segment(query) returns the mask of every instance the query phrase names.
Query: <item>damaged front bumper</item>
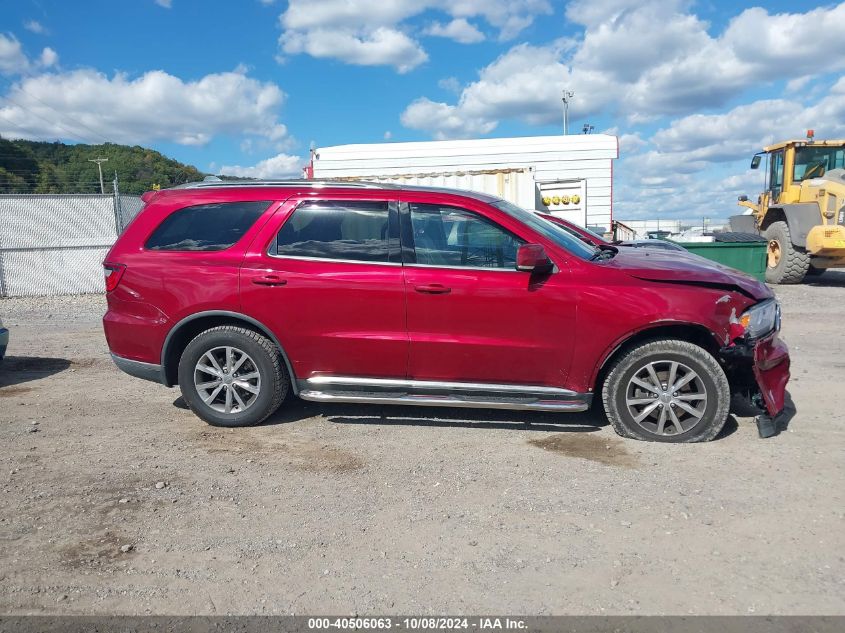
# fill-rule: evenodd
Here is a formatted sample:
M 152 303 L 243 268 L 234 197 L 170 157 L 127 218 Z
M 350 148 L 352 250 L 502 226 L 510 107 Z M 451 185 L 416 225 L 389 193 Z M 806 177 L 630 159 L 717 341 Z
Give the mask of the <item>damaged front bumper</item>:
M 782 341 L 775 331 L 759 339 L 751 341 L 740 341 L 719 350 L 733 392 L 746 396 L 772 418 L 784 411 L 786 397 L 786 386 L 790 376 L 790 359 L 787 345 Z

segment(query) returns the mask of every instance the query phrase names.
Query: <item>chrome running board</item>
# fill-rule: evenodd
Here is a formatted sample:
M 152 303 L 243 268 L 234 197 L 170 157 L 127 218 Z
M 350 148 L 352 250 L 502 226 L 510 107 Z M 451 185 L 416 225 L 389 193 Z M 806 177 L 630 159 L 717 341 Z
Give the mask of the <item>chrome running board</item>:
M 330 376 L 316 376 L 304 381 L 309 386 L 322 386 L 326 385 L 368 388 L 385 387 L 383 388 L 416 389 L 429 391 L 450 390 L 503 393 L 527 393 L 534 394 L 538 393 L 570 397 L 578 395 L 576 392 L 554 387 L 507 384 L 475 383 L 461 382 L 428 381 L 397 379 L 388 379 Z
M 583 412 L 591 406 L 592 394 L 582 394 L 560 388 L 543 386 L 407 380 L 327 376 L 318 376 L 299 382 L 299 397 L 305 400 L 319 402 L 356 403 L 499 409 L 561 412 Z

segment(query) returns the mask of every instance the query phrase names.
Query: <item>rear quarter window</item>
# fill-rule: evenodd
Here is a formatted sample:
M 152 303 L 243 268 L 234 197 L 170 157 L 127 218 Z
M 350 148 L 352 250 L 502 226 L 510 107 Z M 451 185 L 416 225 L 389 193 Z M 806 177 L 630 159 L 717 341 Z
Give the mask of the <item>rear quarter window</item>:
M 182 208 L 170 214 L 158 227 L 147 240 L 145 247 L 150 250 L 177 251 L 219 251 L 233 246 L 247 231 L 270 205 L 270 201 L 250 201 L 199 205 Z

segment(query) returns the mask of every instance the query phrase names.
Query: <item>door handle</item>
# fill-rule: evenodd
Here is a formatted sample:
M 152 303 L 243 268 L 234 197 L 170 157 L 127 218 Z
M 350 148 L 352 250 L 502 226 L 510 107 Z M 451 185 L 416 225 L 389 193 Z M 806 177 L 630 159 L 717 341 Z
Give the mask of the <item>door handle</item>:
M 451 288 L 444 286 L 440 284 L 432 284 L 428 285 L 420 285 L 414 287 L 417 292 L 429 294 L 447 294 L 451 292 Z
M 257 276 L 252 278 L 252 283 L 257 285 L 270 286 L 284 286 L 288 281 L 274 274 L 269 274 L 265 275 Z

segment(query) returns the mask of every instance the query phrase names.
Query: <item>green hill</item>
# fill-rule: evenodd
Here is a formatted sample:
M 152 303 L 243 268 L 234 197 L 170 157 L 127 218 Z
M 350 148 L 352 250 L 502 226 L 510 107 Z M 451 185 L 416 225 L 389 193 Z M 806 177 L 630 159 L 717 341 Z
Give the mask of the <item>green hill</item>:
M 112 192 L 112 182 L 116 171 L 121 193 L 140 194 L 158 184 L 163 188 L 187 182 L 201 180 L 205 175 L 193 167 L 168 158 L 156 151 L 138 146 L 128 146 L 108 143 L 99 145 L 77 145 L 19 140 L 12 141 L 0 138 L 0 193 L 100 193 L 98 166 L 88 160 L 98 158 L 107 158 L 108 162 L 102 164 L 106 193 Z

